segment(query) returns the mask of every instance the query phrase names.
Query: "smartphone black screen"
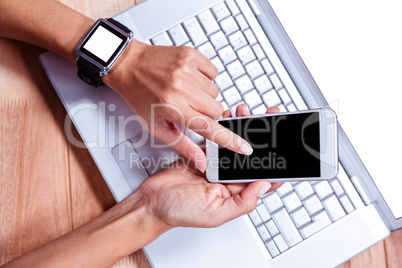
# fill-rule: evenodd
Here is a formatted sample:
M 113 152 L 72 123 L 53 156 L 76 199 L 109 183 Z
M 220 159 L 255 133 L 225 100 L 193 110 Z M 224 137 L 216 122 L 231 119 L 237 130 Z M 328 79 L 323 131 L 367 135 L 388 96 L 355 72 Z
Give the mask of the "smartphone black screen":
M 250 143 L 254 150 L 252 155 L 248 156 L 242 155 L 231 151 L 219 145 L 218 153 L 219 157 L 219 180 L 235 180 L 258 179 L 287 178 L 320 177 L 320 139 L 319 112 L 313 112 L 311 113 L 305 113 L 286 115 L 277 115 L 273 116 L 219 121 L 221 125 L 229 129 L 243 138 Z

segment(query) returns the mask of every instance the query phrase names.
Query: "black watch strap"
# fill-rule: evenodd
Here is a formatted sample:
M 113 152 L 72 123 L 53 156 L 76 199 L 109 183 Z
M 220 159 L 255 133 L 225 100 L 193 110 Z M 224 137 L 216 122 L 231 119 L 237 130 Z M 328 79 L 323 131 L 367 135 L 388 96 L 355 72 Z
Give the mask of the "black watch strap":
M 132 31 L 131 30 L 122 24 L 112 18 L 108 18 L 107 21 L 111 23 L 128 34 Z
M 103 85 L 104 85 L 100 75 L 101 69 L 88 61 L 80 57 L 77 62 L 78 71 L 77 74 L 82 80 L 92 86 L 97 87 Z
M 100 75 L 101 69 L 90 62 L 86 60 L 81 57 L 79 57 L 77 61 L 77 65 L 78 69 L 77 75 L 85 82 L 92 86 L 96 87 L 100 86 L 104 84 Z M 131 32 L 132 31 L 125 26 L 112 18 L 108 18 L 107 21 L 114 25 L 123 31 L 127 33 Z

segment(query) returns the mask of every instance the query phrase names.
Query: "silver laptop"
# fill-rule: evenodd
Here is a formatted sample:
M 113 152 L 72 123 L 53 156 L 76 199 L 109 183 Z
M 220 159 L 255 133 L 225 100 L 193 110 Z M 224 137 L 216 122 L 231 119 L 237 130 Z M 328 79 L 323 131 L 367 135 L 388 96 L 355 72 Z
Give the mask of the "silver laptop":
M 333 181 L 286 183 L 278 190 L 263 197 L 253 212 L 217 228 L 206 229 L 194 228 L 177 228 L 169 231 L 144 248 L 146 255 L 154 267 L 332 267 L 340 264 L 388 236 L 391 231 L 402 227 L 402 218 L 389 208 L 341 127 L 339 127 L 340 155 L 340 174 Z M 267 0 L 148 0 L 113 17 L 133 30 L 136 39 L 154 45 L 183 45 L 195 47 L 208 57 L 220 71 L 215 81 L 221 92 L 217 100 L 230 109 L 243 102 L 247 104 L 253 114 L 264 113 L 267 107 L 278 106 L 281 111 L 291 111 L 322 107 L 328 105 L 280 23 Z M 172 149 L 155 149 L 150 142 L 136 148 L 127 145 L 133 144 L 146 131 L 132 111 L 119 95 L 106 86 L 95 89 L 83 83 L 76 75 L 76 65 L 50 52 L 40 55 L 42 64 L 71 118 L 102 174 L 116 200 L 120 201 L 132 193 L 146 178 L 161 169 L 157 164 L 132 165 L 130 160 L 169 157 L 173 162 L 178 156 Z M 189 131 L 188 135 L 200 142 L 200 137 Z M 125 122 L 122 127 L 115 127 L 118 120 Z

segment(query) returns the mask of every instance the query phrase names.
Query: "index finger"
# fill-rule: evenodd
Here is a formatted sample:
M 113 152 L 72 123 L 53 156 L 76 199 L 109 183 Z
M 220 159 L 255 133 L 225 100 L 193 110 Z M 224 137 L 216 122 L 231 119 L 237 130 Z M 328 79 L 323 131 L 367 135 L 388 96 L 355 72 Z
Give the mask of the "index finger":
M 203 137 L 216 143 L 228 149 L 241 154 L 248 155 L 252 154 L 253 150 L 249 143 L 239 136 L 210 118 L 195 111 L 193 109 L 187 113 L 186 119 L 187 127 Z

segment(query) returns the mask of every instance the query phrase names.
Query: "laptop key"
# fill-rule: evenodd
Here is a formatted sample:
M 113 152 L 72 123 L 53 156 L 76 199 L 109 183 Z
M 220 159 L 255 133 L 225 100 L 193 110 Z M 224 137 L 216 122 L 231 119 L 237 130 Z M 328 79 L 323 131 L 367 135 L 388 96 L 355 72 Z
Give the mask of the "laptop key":
M 227 0 L 226 3 L 230 10 L 232 14 L 232 16 L 235 16 L 240 13 L 240 11 L 236 4 L 234 0 Z
M 222 94 L 225 100 L 229 107 L 234 105 L 241 101 L 242 99 L 239 93 L 235 87 L 232 87 L 222 92 Z
M 279 231 L 273 220 L 271 220 L 267 222 L 266 221 L 265 225 L 267 228 L 272 237 L 277 235 L 278 233 L 279 235 Z
M 261 100 L 260 96 L 256 90 L 252 90 L 244 95 L 243 98 L 245 102 L 248 106 L 251 109 L 262 104 L 262 100 Z
M 292 103 L 288 105 L 287 106 L 288 111 L 293 112 L 293 111 L 297 111 L 298 110 L 294 104 Z
M 245 67 L 247 71 L 247 72 L 251 79 L 255 79 L 265 73 L 264 72 L 260 64 L 257 60 L 254 60 L 254 61 L 246 65 Z
M 193 46 L 192 42 L 187 42 L 189 43 L 186 43 L 182 46 L 186 46 L 189 47 L 194 48 L 194 44 Z
M 224 2 L 223 2 L 219 4 L 213 7 L 212 6 L 212 11 L 217 21 L 219 21 L 231 15 L 230 11 L 229 10 L 225 4 Z
M 272 215 L 272 217 L 279 229 L 281 233 L 284 237 L 288 245 L 291 247 L 302 241 L 302 238 L 299 232 L 293 222 L 288 213 L 285 209 L 283 209 Z
M 237 54 L 239 58 L 243 64 L 246 64 L 256 59 L 256 58 L 250 46 L 245 46 L 237 51 Z
M 275 90 L 271 90 L 263 95 L 262 94 L 262 98 L 265 104 L 269 107 L 277 106 L 277 105 L 281 104 L 281 101 L 276 91 Z
M 247 75 L 245 75 L 235 80 L 235 83 L 237 87 L 241 94 L 243 94 L 253 89 L 253 85 L 251 81 Z
M 281 253 L 285 251 L 289 248 L 282 235 L 280 234 L 279 234 L 273 238 L 274 241 Z
M 279 95 L 282 100 L 282 102 L 285 106 L 286 105 L 292 102 L 292 101 L 287 92 L 286 89 L 282 88 L 284 89 L 280 89 L 278 92 Z
M 265 226 L 266 225 L 261 225 L 256 228 L 258 232 L 260 235 L 260 236 L 264 242 L 271 238 L 271 237 L 268 231 Z
M 311 183 L 306 182 L 302 182 L 294 186 L 296 192 L 301 200 L 303 200 L 309 196 L 314 194 L 314 191 L 310 184 Z
M 333 193 L 333 191 L 328 182 L 326 181 L 322 181 L 318 183 L 317 183 L 313 186 L 318 196 L 321 200 Z
M 330 180 L 330 185 L 331 185 L 335 193 L 338 197 L 342 195 L 343 193 L 344 195 L 344 191 L 341 185 L 340 186 L 340 182 L 336 179 L 335 179 L 331 181 Z
M 226 68 L 228 72 L 233 79 L 235 79 L 246 73 L 244 69 L 242 63 L 241 65 L 240 61 L 237 60 L 227 65 Z
M 254 80 L 254 84 L 256 88 L 259 92 L 261 94 L 262 94 L 266 92 L 271 89 L 273 89 L 273 87 L 271 83 L 266 75 L 263 75 Z
M 311 236 L 326 227 L 331 224 L 331 221 L 325 211 L 323 211 L 318 214 L 312 217 L 313 222 L 312 223 L 301 228 L 300 229 L 301 235 L 305 238 L 307 238 Z
M 213 57 L 215 58 L 211 59 L 211 63 L 217 68 L 218 72 L 219 73 L 220 73 L 225 70 L 225 68 L 222 63 L 220 59 L 218 58 L 220 57 Z
M 265 58 L 265 54 L 262 49 L 260 45 L 258 44 L 254 45 L 253 44 L 253 48 L 252 46 L 254 52 L 258 59 L 259 60 L 261 60 Z
M 208 40 L 203 30 L 195 17 L 192 18 L 184 22 L 183 25 L 189 36 L 194 46 L 196 47 L 204 43 Z
M 310 215 L 312 215 L 318 212 L 323 209 L 322 203 L 320 201 L 316 195 L 313 195 L 313 196 L 309 198 L 304 201 L 304 205 Z
M 243 15 L 239 14 L 241 15 L 236 16 L 235 18 L 241 30 L 243 31 L 247 29 L 248 29 L 249 26 L 245 19 Z
M 256 211 L 254 210 L 248 214 L 250 218 L 254 225 L 255 226 L 257 226 L 261 224 L 262 222 L 260 217 Z
M 203 54 L 210 59 L 216 56 L 216 52 L 214 48 L 212 46 L 210 42 L 208 42 L 198 47 L 198 50 Z
M 273 74 L 269 76 L 269 77 L 275 89 L 277 90 L 283 87 L 281 82 L 279 78 L 276 73 Z
M 168 32 L 173 42 L 176 46 L 180 46 L 185 44 L 189 42 L 190 40 L 181 25 L 178 25 L 168 30 Z
M 330 197 L 323 201 L 323 206 L 324 204 L 325 209 L 332 220 L 332 221 L 336 221 L 346 215 L 346 214 L 336 196 L 334 195 L 330 196 Z
M 272 213 L 273 212 L 283 207 L 283 204 L 281 200 L 276 192 L 274 192 L 272 193 L 263 199 L 263 202 L 266 207 L 267 207 L 268 211 Z
M 233 34 L 229 36 L 229 41 L 233 48 L 236 50 L 243 47 L 243 46 L 247 45 L 247 42 L 242 32 L 240 31 L 238 31 Z
M 295 192 L 293 192 L 288 195 L 282 198 L 282 200 L 286 208 L 289 212 L 291 212 L 298 208 L 302 206 L 302 204 L 298 196 L 297 196 Z
M 280 253 L 280 252 L 275 244 L 273 240 L 270 240 L 265 243 L 265 244 L 271 256 L 274 257 L 278 256 Z
M 311 219 L 306 210 L 306 209 L 302 207 L 302 208 L 298 210 L 291 214 L 291 216 L 297 227 L 299 228 L 304 225 L 312 221 L 311 220 Z
M 254 35 L 252 31 L 250 30 L 252 29 L 246 29 L 248 30 L 244 31 L 244 33 L 250 45 L 255 45 L 253 44 L 257 43 L 257 40 Z
M 219 50 L 218 53 L 220 58 L 223 62 L 226 66 L 226 64 L 231 62 L 237 58 L 235 53 L 231 46 L 229 45 Z
M 279 187 L 276 191 L 280 197 L 282 197 L 289 193 L 291 193 L 293 190 L 293 188 L 290 182 L 288 182 L 284 183 L 281 187 Z
M 256 210 L 260 216 L 263 222 L 265 222 L 269 220 L 270 218 L 271 220 L 271 216 L 264 205 L 263 204 L 256 206 Z
M 208 36 L 217 31 L 221 29 L 220 28 L 218 24 L 212 14 L 210 10 L 207 10 L 198 15 L 198 17 L 205 32 Z
M 354 211 L 354 207 L 347 196 L 345 195 L 344 195 L 339 198 L 339 199 L 343 207 L 347 213 L 352 213 L 350 212 Z
M 222 29 L 226 35 L 230 35 L 240 29 L 239 28 L 234 18 L 232 17 L 228 17 L 220 22 L 220 25 Z
M 224 47 L 229 44 L 229 43 L 226 37 L 223 33 L 222 31 L 218 31 L 218 32 L 210 36 L 210 40 L 213 45 L 217 50 Z
M 168 35 L 166 32 L 164 32 L 160 34 L 151 39 L 153 45 L 166 46 L 172 46 L 173 44 Z
M 282 104 L 278 105 L 277 106 L 279 110 L 279 112 L 283 113 L 286 112 L 287 112 L 287 111 L 286 107 Z
M 223 72 L 216 77 L 215 82 L 218 86 L 220 90 L 221 91 L 222 91 L 229 87 L 233 85 L 233 83 L 228 74 L 226 73 L 228 72 Z
M 259 115 L 259 114 L 261 115 L 266 113 L 267 107 L 263 104 L 260 105 L 252 109 L 251 110 L 252 115 Z
M 268 60 L 269 59 L 265 59 L 261 61 L 261 65 L 262 65 L 266 73 L 267 74 L 269 75 L 275 72 L 271 64 Z
M 218 95 L 219 96 L 215 99 L 220 102 L 224 101 L 223 97 L 222 96 L 221 92 L 219 92 Z

